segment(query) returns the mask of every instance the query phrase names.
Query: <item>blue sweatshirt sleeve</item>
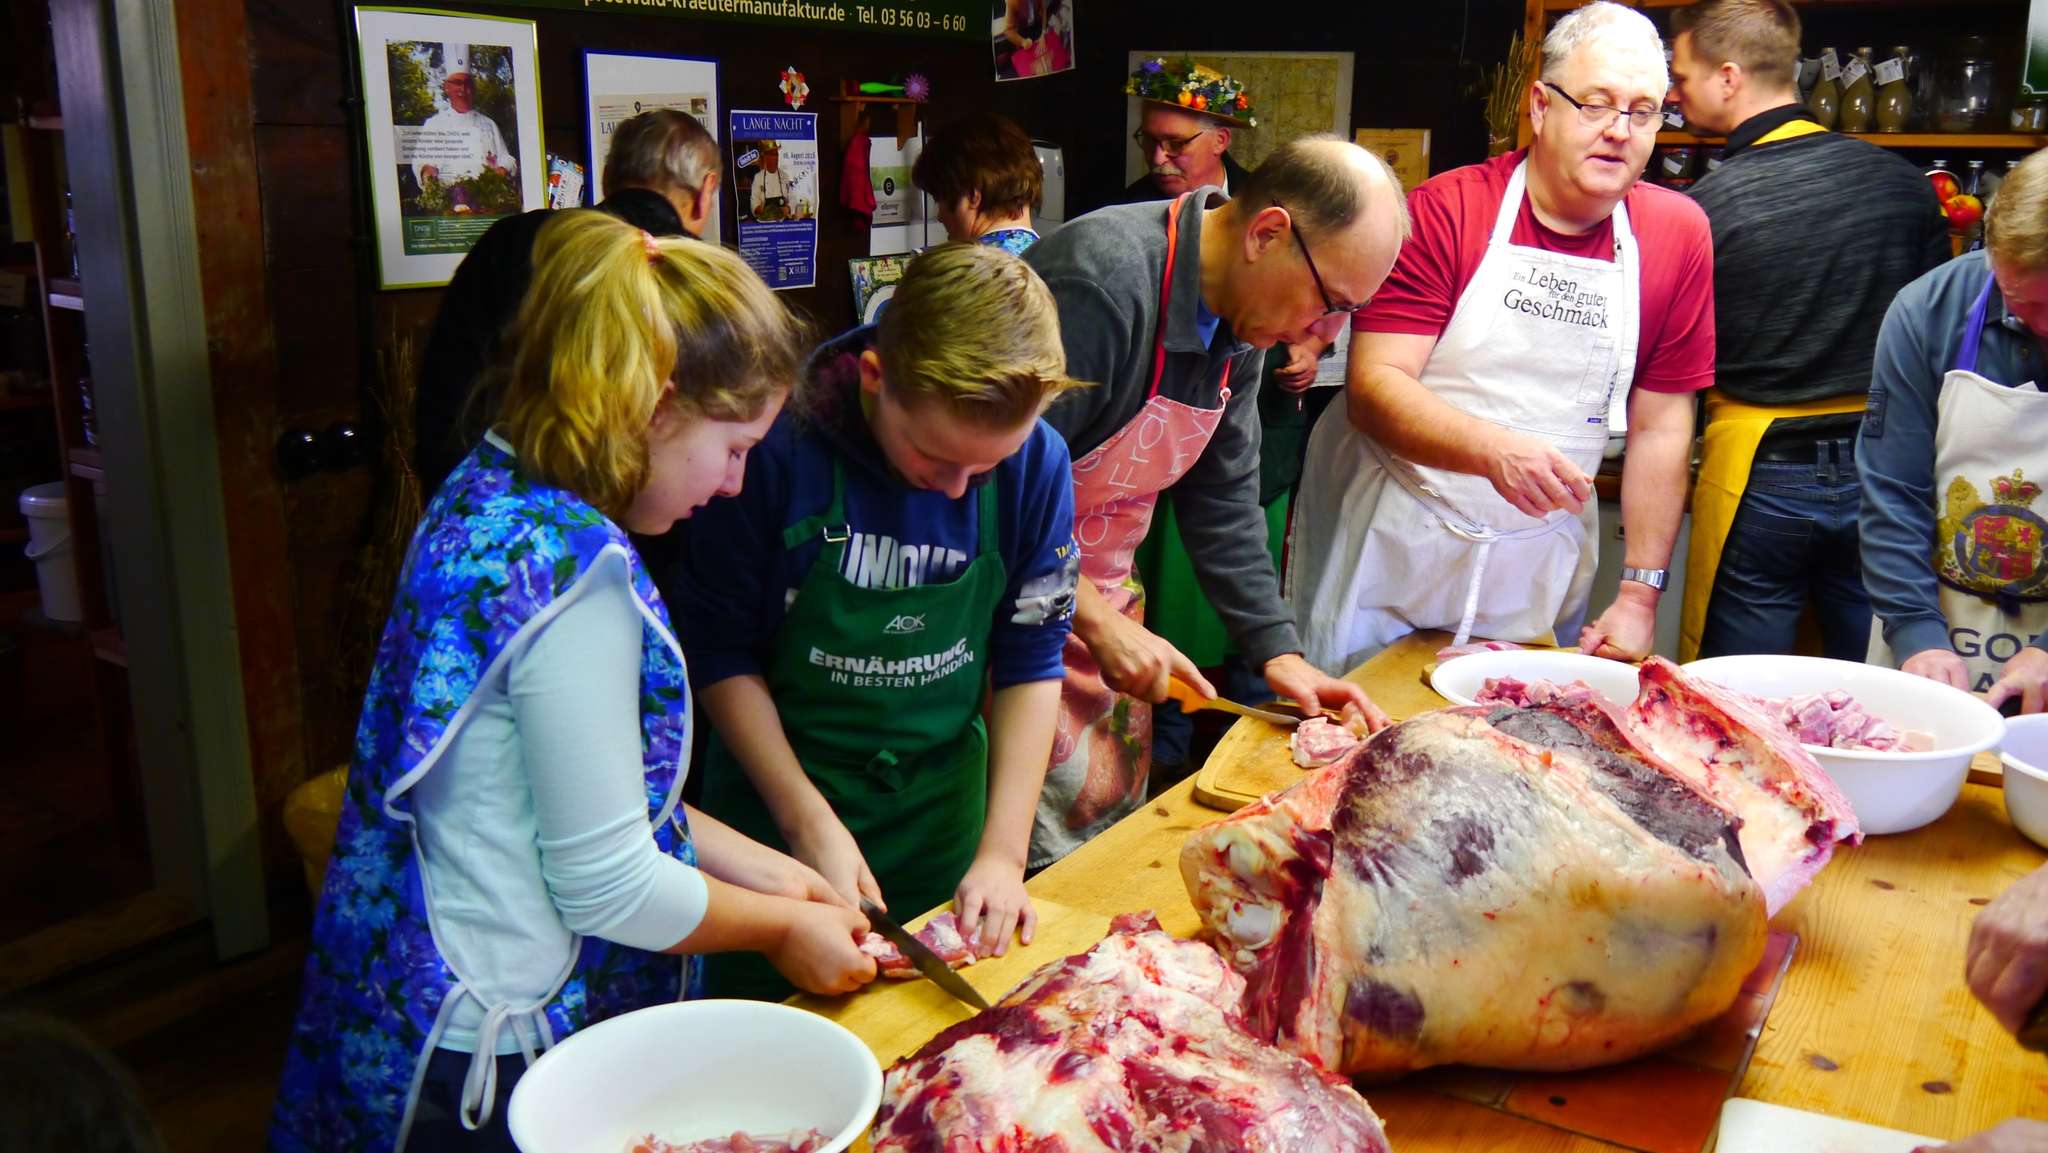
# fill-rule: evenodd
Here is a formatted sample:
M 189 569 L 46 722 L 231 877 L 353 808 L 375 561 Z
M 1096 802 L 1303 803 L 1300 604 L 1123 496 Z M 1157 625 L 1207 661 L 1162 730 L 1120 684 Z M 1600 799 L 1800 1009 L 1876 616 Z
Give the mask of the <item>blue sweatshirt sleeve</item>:
M 1078 553 L 1073 542 L 1073 492 L 1069 452 L 1065 441 L 1042 419 L 1015 458 L 1016 480 L 1005 493 L 1002 546 L 1008 575 L 1006 593 L 991 635 L 991 681 L 996 689 L 1062 677 L 1063 651 L 1071 626 L 1078 569 Z
M 762 674 L 785 613 L 788 559 L 781 538 L 789 514 L 794 438 L 789 418 L 783 417 L 750 453 L 740 494 L 714 499 L 676 527 L 684 538 L 666 583 L 675 595 L 671 610 L 693 683 L 699 689 L 734 676 Z
M 1941 314 L 1929 299 L 1925 280 L 1908 286 L 1894 299 L 1880 329 L 1866 414 L 1856 446 L 1856 460 L 1861 481 L 1860 544 L 1866 589 L 1887 643 L 1899 661 L 1930 647 L 1947 651 L 1951 647 L 1931 557 L 1936 524 L 1934 493 L 1935 433 L 1947 335 L 1926 332 Z

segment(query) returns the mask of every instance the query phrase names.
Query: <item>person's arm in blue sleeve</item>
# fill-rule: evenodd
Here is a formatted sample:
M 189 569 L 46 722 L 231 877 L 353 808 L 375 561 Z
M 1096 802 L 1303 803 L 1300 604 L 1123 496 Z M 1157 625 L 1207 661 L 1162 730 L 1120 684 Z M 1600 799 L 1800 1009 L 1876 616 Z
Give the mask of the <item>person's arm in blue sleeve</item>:
M 1901 663 L 1922 650 L 1950 650 L 1946 619 L 1939 605 L 1937 580 L 1931 559 L 1936 522 L 1934 468 L 1937 405 L 1943 374 L 1939 361 L 1949 342 L 1946 334 L 1928 334 L 1925 330 L 1935 313 L 1918 286 L 1908 286 L 1892 304 L 1880 329 L 1865 419 L 1855 449 L 1862 490 L 1859 526 L 1865 586 L 1887 643 Z
M 1009 532 L 1004 543 L 1009 582 L 991 637 L 991 675 L 994 688 L 1063 677 L 1063 650 L 1071 625 L 1078 574 L 1078 554 L 1073 543 L 1073 496 L 1069 451 L 1060 436 L 1041 421 L 1021 450 L 1018 471 L 1022 490 L 1013 497 L 1004 494 Z
M 661 582 L 674 598 L 671 610 L 693 684 L 699 690 L 733 676 L 763 674 L 764 661 L 785 616 L 782 532 L 789 518 L 791 438 L 780 425 L 749 456 L 743 487 L 736 496 L 714 499 L 674 529 L 685 536 Z

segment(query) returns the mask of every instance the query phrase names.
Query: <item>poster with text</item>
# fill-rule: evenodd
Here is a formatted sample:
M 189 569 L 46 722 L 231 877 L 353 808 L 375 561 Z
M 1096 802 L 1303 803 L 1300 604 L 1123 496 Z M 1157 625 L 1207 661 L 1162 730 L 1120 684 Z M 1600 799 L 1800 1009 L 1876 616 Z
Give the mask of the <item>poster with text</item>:
M 1074 67 L 1073 6 L 1077 0 L 992 0 L 991 41 L 996 81 L 1034 78 L 1066 71 Z
M 593 204 L 604 196 L 603 167 L 614 130 L 620 122 L 653 109 L 672 109 L 685 112 L 700 122 L 716 141 L 719 133 L 718 65 L 714 60 L 657 54 L 616 53 L 587 51 L 584 56 L 591 199 Z M 717 244 L 721 236 L 718 212 L 708 217 L 701 238 Z
M 380 288 L 427 287 L 446 283 L 474 243 L 497 219 L 544 206 L 548 166 L 542 144 L 534 25 L 532 21 L 380 7 L 356 7 L 355 12 L 374 212 Z
M 734 110 L 729 114 L 739 252 L 773 289 L 806 288 L 816 284 L 817 211 L 820 200 L 816 113 Z

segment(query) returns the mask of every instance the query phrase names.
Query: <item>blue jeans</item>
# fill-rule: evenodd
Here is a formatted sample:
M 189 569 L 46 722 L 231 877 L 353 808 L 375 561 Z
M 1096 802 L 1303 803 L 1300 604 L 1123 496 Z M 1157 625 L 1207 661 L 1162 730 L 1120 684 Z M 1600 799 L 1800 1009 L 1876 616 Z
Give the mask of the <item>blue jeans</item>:
M 1858 528 L 1860 490 L 1849 441 L 1822 442 L 1812 463 L 1758 461 L 1754 465 L 1724 549 L 1704 625 L 1700 656 L 1794 652 L 1799 618 L 1810 600 L 1819 623 L 1826 657 L 1862 662 L 1868 649 L 1872 612 L 1862 582 Z

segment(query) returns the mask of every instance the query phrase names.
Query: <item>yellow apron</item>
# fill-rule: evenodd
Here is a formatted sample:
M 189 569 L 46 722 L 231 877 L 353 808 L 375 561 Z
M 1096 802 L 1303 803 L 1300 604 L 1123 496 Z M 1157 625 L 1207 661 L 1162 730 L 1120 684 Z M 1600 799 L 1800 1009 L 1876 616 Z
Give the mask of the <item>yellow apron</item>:
M 1703 435 L 1699 473 L 1692 498 L 1690 547 L 1682 602 L 1679 656 L 1681 664 L 1697 658 L 1710 599 L 1728 534 L 1746 488 L 1757 450 L 1774 420 L 1860 413 L 1866 409 L 1866 396 L 1832 398 L 1800 404 L 1761 406 L 1742 403 L 1715 389 L 1706 393 L 1706 425 Z M 1755 143 L 1761 145 L 1828 131 L 1813 121 L 1795 120 L 1767 133 Z

